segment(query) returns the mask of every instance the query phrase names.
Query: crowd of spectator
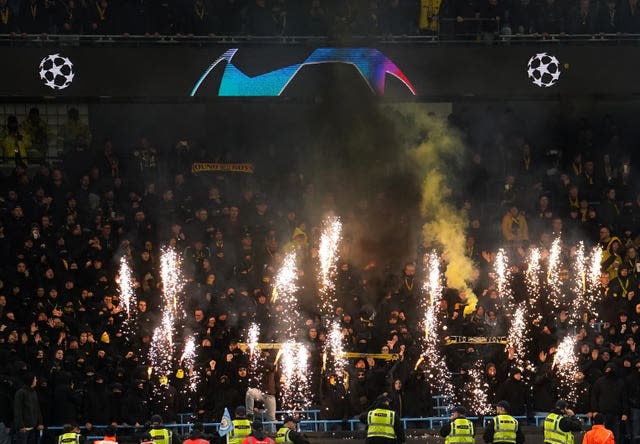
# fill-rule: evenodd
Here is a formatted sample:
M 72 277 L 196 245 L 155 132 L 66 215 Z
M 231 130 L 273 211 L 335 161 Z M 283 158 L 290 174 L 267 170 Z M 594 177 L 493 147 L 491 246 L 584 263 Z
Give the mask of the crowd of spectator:
M 471 39 L 498 35 L 525 34 L 563 34 L 640 33 L 640 17 L 636 0 L 294 0 L 167 0 L 159 1 L 135 0 L 0 0 L 0 34 L 75 34 L 98 35 L 193 35 L 201 36 L 232 35 L 267 36 L 290 35 L 330 36 L 337 38 L 353 35 L 364 36 L 397 35 L 438 35 L 445 38 L 460 38 Z
M 429 385 L 426 368 L 415 364 L 421 352 L 420 313 L 423 245 L 411 247 L 405 265 L 390 269 L 381 257 L 357 261 L 345 254 L 336 268 L 336 315 L 341 324 L 345 350 L 366 353 L 398 353 L 401 359 L 386 361 L 369 357 L 349 361 L 347 378 L 324 369 L 322 356 L 327 335 L 325 320 L 318 315 L 316 273 L 321 219 L 331 211 L 343 216 L 345 252 L 358 241 L 358 233 L 372 220 L 403 219 L 403 214 L 388 215 L 387 197 L 361 198 L 356 205 L 331 190 L 321 190 L 295 171 L 283 172 L 277 180 L 262 183 L 237 174 L 192 175 L 191 164 L 202 157 L 183 139 L 162 157 L 150 138 L 140 138 L 133 148 L 114 147 L 111 140 L 94 141 L 90 129 L 72 108 L 62 133 L 62 162 L 28 167 L 20 143 L 39 139 L 38 129 L 46 125 L 34 109 L 24 123 L 10 116 L 2 141 L 6 162 L 17 165 L 1 178 L 0 212 L 0 420 L 17 430 L 66 423 L 143 425 L 154 412 L 172 423 L 183 410 L 206 422 L 219 420 L 225 407 L 243 405 L 249 388 L 276 396 L 280 383 L 273 353 L 265 351 L 255 366 L 237 342 L 245 342 L 249 325 L 256 322 L 263 342 L 276 341 L 283 308 L 280 301 L 272 301 L 273 279 L 287 252 L 297 251 L 299 309 L 305 319 L 299 338 L 310 347 L 310 404 L 321 406 L 325 418 L 349 419 L 363 412 L 385 391 L 400 416 L 421 417 L 433 414 L 432 395 L 442 388 Z M 640 294 L 636 251 L 640 229 L 640 203 L 634 165 L 621 142 L 619 128 L 609 115 L 598 132 L 585 122 L 572 137 L 573 146 L 549 168 L 548 154 L 532 147 L 510 113 L 505 113 L 489 143 L 469 152 L 460 207 L 470 216 L 465 254 L 475 262 L 480 274 L 474 290 L 479 300 L 474 310 L 465 313 L 465 296 L 452 289 L 443 294 L 438 315 L 449 335 L 490 336 L 507 334 L 511 314 L 505 309 L 492 272 L 498 246 L 508 247 L 515 264 L 512 284 L 517 301 L 528 299 L 522 280 L 527 248 L 537 246 L 546 258 L 552 242 L 559 235 L 566 245 L 560 276 L 569 274 L 570 248 L 577 240 L 604 246 L 598 315 L 586 313 L 576 331 L 568 322 L 572 307 L 540 306 L 540 317 L 529 325 L 531 367 L 517 367 L 514 350 L 503 345 L 444 347 L 458 402 L 473 412 L 471 367 L 482 362 L 489 401 L 508 400 L 515 416 L 549 411 L 566 389 L 552 365 L 559 341 L 571 333 L 578 337 L 579 369 L 575 376 L 579 394 L 574 410 L 578 413 L 602 412 L 619 439 L 640 432 Z M 178 351 L 187 337 L 197 338 L 196 362 L 189 368 L 175 356 L 171 375 L 150 374 L 150 346 L 162 312 L 159 256 L 163 246 L 175 247 L 183 257 L 185 319 L 176 327 L 175 346 Z M 135 307 L 128 322 L 120 300 L 117 273 L 122 256 L 132 265 L 135 283 Z M 470 122 L 462 115 L 451 115 L 450 123 L 474 142 Z M 485 186 L 501 170 L 509 173 L 495 189 Z M 194 393 L 186 387 L 194 375 L 200 377 Z M 501 213 L 479 211 L 484 204 L 499 208 Z

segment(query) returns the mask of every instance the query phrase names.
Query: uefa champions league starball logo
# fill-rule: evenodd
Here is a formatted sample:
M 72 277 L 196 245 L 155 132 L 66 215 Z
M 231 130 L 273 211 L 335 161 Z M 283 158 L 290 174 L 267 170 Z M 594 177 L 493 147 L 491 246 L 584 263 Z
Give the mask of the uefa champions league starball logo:
M 529 59 L 527 67 L 527 73 L 529 78 L 533 84 L 539 87 L 550 87 L 556 84 L 561 74 L 560 67 L 560 63 L 556 57 L 543 52 L 535 55 Z
M 44 82 L 46 86 L 56 90 L 61 90 L 67 88 L 72 82 L 75 75 L 73 69 L 73 65 L 69 58 L 61 56 L 61 55 L 57 53 L 55 54 L 49 55 L 42 59 L 39 66 L 39 76 Z

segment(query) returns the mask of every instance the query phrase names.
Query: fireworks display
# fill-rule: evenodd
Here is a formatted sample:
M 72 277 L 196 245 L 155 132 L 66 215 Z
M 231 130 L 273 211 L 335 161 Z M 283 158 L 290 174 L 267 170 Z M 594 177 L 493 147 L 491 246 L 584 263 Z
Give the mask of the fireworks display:
M 562 301 L 562 284 L 560 279 L 561 257 L 561 240 L 558 236 L 553 242 L 549 252 L 547 276 L 547 284 L 550 289 L 549 299 L 555 309 L 560 308 Z
M 527 339 L 526 337 L 527 321 L 526 314 L 527 310 L 525 305 L 519 305 L 516 309 L 511 319 L 511 326 L 508 333 L 508 346 L 512 347 L 515 351 L 515 362 L 517 367 L 521 368 L 525 368 L 524 356 L 526 356 Z
M 189 382 L 189 391 L 195 392 L 199 381 L 199 377 L 198 373 L 194 371 L 194 367 L 196 355 L 195 350 L 196 346 L 194 337 L 189 337 L 185 343 L 181 359 L 180 360 L 181 365 L 188 370 Z
M 553 362 L 552 366 L 557 372 L 561 382 L 564 387 L 568 388 L 567 393 L 566 400 L 571 403 L 575 403 L 578 394 L 574 378 L 575 374 L 579 370 L 577 362 L 579 361 L 575 350 L 576 346 L 576 339 L 571 335 L 567 335 L 558 346 Z
M 282 308 L 280 315 L 280 322 L 277 327 L 279 339 L 285 341 L 293 338 L 296 336 L 301 325 L 301 316 L 298 307 L 297 293 L 298 289 L 297 282 L 298 278 L 296 260 L 296 254 L 294 250 L 285 256 L 282 265 L 275 276 L 272 302 L 279 304 Z
M 424 300 L 424 304 L 433 304 L 437 302 L 443 291 L 442 280 L 440 268 L 440 261 L 436 252 L 432 252 L 425 256 L 425 265 L 427 273 L 426 274 L 427 278 L 423 286 L 423 291 L 426 297 Z
M 280 351 L 280 367 L 282 372 L 281 381 L 281 401 L 283 409 L 291 412 L 302 409 L 309 406 L 308 359 L 308 351 L 303 344 L 292 341 L 288 341 L 282 344 Z
M 573 265 L 573 270 L 574 268 L 572 287 L 573 296 L 572 301 L 571 319 L 572 324 L 578 324 L 582 319 L 582 314 L 585 310 L 587 305 L 585 299 L 587 288 L 587 267 L 585 253 L 584 243 L 581 241 L 575 250 Z
M 538 301 L 540 297 L 540 291 L 541 253 L 538 248 L 532 248 L 529 253 L 527 267 L 525 273 L 525 280 L 528 293 L 528 300 L 530 309 L 536 310 Z
M 154 331 L 149 353 L 149 357 L 153 373 L 159 378 L 168 376 L 172 373 L 173 365 L 173 320 L 169 311 L 163 313 L 162 320 L 160 324 Z
M 334 281 L 338 257 L 338 251 L 342 235 L 342 225 L 339 218 L 335 216 L 330 216 L 325 219 L 323 223 L 323 227 L 318 249 L 319 261 L 319 287 L 321 311 L 325 316 L 332 314 L 336 303 L 335 294 L 335 285 Z
M 332 322 L 327 337 L 327 350 L 329 354 L 333 359 L 333 372 L 341 379 L 347 365 L 347 361 L 344 357 L 344 350 L 342 330 L 339 322 L 337 320 Z
M 526 304 L 516 304 L 514 291 L 511 287 L 512 273 L 505 250 L 498 250 L 493 267 L 493 279 L 509 320 L 507 335 L 508 346 L 515 350 L 515 366 L 533 371 L 531 363 L 527 361 L 529 341 L 529 325 L 549 314 L 543 307 L 558 308 L 564 303 L 564 284 L 570 292 L 572 327 L 578 327 L 581 313 L 590 312 L 594 317 L 594 296 L 600 284 L 601 247 L 595 247 L 588 253 L 581 242 L 571 251 L 571 272 L 569 280 L 562 280 L 563 254 L 561 240 L 555 239 L 548 253 L 533 247 L 528 252 L 524 274 Z M 298 298 L 298 275 L 296 252 L 290 252 L 284 258 L 273 280 L 272 300 L 278 308 L 277 338 L 281 343 L 276 361 L 281 375 L 280 403 L 286 411 L 295 411 L 310 405 L 309 376 L 311 371 L 308 350 L 300 341 L 299 332 L 303 325 Z M 196 344 L 194 338 L 187 338 L 181 351 L 174 343 L 174 335 L 180 334 L 180 322 L 184 317 L 182 298 L 183 281 L 181 276 L 179 255 L 173 249 L 165 249 L 161 254 L 162 300 L 162 322 L 154 329 L 150 352 L 149 379 L 172 376 L 176 362 L 189 374 L 188 390 L 196 391 L 200 376 L 194 371 Z M 440 258 L 435 250 L 424 256 L 425 279 L 422 285 L 421 314 L 424 331 L 421 355 L 415 369 L 422 367 L 431 387 L 450 402 L 455 395 L 442 347 L 447 328 L 440 303 L 445 287 Z M 342 228 L 339 218 L 332 217 L 325 220 L 319 251 L 318 281 L 323 315 L 330 315 L 335 308 L 335 275 Z M 577 397 L 574 379 L 577 368 L 576 341 L 572 330 L 561 342 L 553 359 L 552 368 L 568 391 L 567 400 L 573 403 Z M 345 353 L 343 332 L 339 320 L 330 320 L 324 354 L 324 363 L 327 371 L 342 379 L 348 364 Z M 477 415 L 489 414 L 491 410 L 487 397 L 487 385 L 484 381 L 482 363 L 480 359 L 470 371 L 472 384 L 467 392 L 469 405 Z M 119 281 L 122 307 L 128 316 L 135 311 L 135 295 L 131 268 L 123 257 L 120 262 Z M 247 330 L 247 342 L 250 354 L 250 368 L 255 369 L 261 356 L 259 344 L 260 328 L 255 322 Z M 547 262 L 544 272 L 541 264 L 546 256 Z
M 180 293 L 183 284 L 180 269 L 180 261 L 179 256 L 174 248 L 167 248 L 162 251 L 160 259 L 162 285 L 163 287 L 162 297 L 163 301 L 163 312 L 167 310 L 171 311 L 171 315 L 173 319 L 179 318 L 182 314 L 182 304 L 180 298 Z
M 297 282 L 298 277 L 295 250 L 286 255 L 281 266 L 274 279 L 273 301 L 281 305 L 280 321 L 277 327 L 277 333 L 279 338 L 283 343 L 279 351 L 277 359 L 280 363 L 280 367 L 282 371 L 281 384 L 281 403 L 284 409 L 292 411 L 304 407 L 309 403 L 308 382 L 308 351 L 303 345 L 296 341 L 302 322 L 300 311 L 298 306 L 297 293 L 298 289 Z
M 422 304 L 424 312 L 424 316 L 423 320 L 425 335 L 423 346 L 422 357 L 425 364 L 426 376 L 431 385 L 440 393 L 445 395 L 450 402 L 453 398 L 454 392 L 451 382 L 451 376 L 439 347 L 440 339 L 438 334 L 440 326 L 440 321 L 438 317 L 439 300 L 443 289 L 441 281 L 440 261 L 436 253 L 432 252 L 425 257 L 425 261 L 426 267 L 425 274 L 427 278 L 423 285 L 423 291 Z
M 473 384 L 471 388 L 472 398 L 470 404 L 472 411 L 473 412 L 478 415 L 484 415 L 492 413 L 492 407 L 488 399 L 487 393 L 488 389 L 488 385 L 484 380 L 482 368 L 482 361 L 478 361 L 475 366 L 469 369 L 469 375 Z
M 125 256 L 120 259 L 119 276 L 120 298 L 122 307 L 128 318 L 130 317 L 132 309 L 135 305 L 135 292 L 131 269 Z
M 599 287 L 600 283 L 601 268 L 602 258 L 603 251 L 599 244 L 593 248 L 589 258 L 588 285 L 589 290 L 593 290 Z
M 496 277 L 496 286 L 499 295 L 507 306 L 511 306 L 512 295 L 509 281 L 510 279 L 509 259 L 504 249 L 499 249 L 496 256 L 494 266 Z
M 249 353 L 249 365 L 251 372 L 248 372 L 251 376 L 253 384 L 255 381 L 255 371 L 258 367 L 258 364 L 260 359 L 261 351 L 258 347 L 259 341 L 260 331 L 259 327 L 256 323 L 252 323 L 248 331 L 247 336 L 247 342 Z
M 183 282 L 180 268 L 180 261 L 179 256 L 173 248 L 167 248 L 162 251 L 160 260 L 163 289 L 161 296 L 162 304 L 162 316 L 160 325 L 154 331 L 149 352 L 149 357 L 152 369 L 158 378 L 169 377 L 173 369 L 174 345 L 173 338 L 176 321 L 183 316 L 181 297 L 181 293 Z M 157 387 L 153 387 L 156 392 Z

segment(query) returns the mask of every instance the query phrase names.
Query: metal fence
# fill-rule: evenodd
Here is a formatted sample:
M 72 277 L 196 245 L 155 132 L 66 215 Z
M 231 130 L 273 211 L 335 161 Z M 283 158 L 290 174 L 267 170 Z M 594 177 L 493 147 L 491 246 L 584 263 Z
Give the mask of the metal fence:
M 480 38 L 483 34 L 481 29 L 470 33 L 466 32 L 449 34 L 444 32 L 437 35 L 378 35 L 372 36 L 352 35 L 338 41 L 327 36 L 260 36 L 238 35 L 203 36 L 182 36 L 172 35 L 162 36 L 130 35 L 45 35 L 0 34 L 0 45 L 18 46 L 22 45 L 37 46 L 42 45 L 85 46 L 97 45 L 110 46 L 187 45 L 200 46 L 226 44 L 298 44 L 302 43 L 324 45 L 339 44 L 364 45 L 369 43 L 404 44 L 486 44 L 486 39 Z M 640 44 L 640 34 L 618 33 L 570 34 L 563 33 L 555 34 L 541 33 L 525 34 L 496 32 L 492 34 L 495 44 L 532 43 L 562 43 L 581 44 L 632 42 Z M 441 23 L 447 26 L 467 23 L 475 27 L 481 28 L 483 23 L 495 23 L 494 19 L 467 18 L 461 23 L 452 18 L 442 18 Z

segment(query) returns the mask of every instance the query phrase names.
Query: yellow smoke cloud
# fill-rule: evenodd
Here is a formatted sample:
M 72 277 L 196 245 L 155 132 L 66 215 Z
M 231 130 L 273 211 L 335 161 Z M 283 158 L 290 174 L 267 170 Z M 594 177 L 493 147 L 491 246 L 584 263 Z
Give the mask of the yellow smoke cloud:
M 477 299 L 469 286 L 477 277 L 477 272 L 472 261 L 465 254 L 467 219 L 466 214 L 454 206 L 450 199 L 451 191 L 447 186 L 446 174 L 448 162 L 456 162 L 462 159 L 464 144 L 456 131 L 449 127 L 444 119 L 421 112 L 419 108 L 412 107 L 402 113 L 412 119 L 419 132 L 426 135 L 412 152 L 412 159 L 418 170 L 420 177 L 424 177 L 422 188 L 421 212 L 426 221 L 422 230 L 425 243 L 436 245 L 442 248 L 444 257 L 447 264 L 445 275 L 448 287 L 459 290 L 462 297 L 467 299 L 466 315 L 475 310 Z

